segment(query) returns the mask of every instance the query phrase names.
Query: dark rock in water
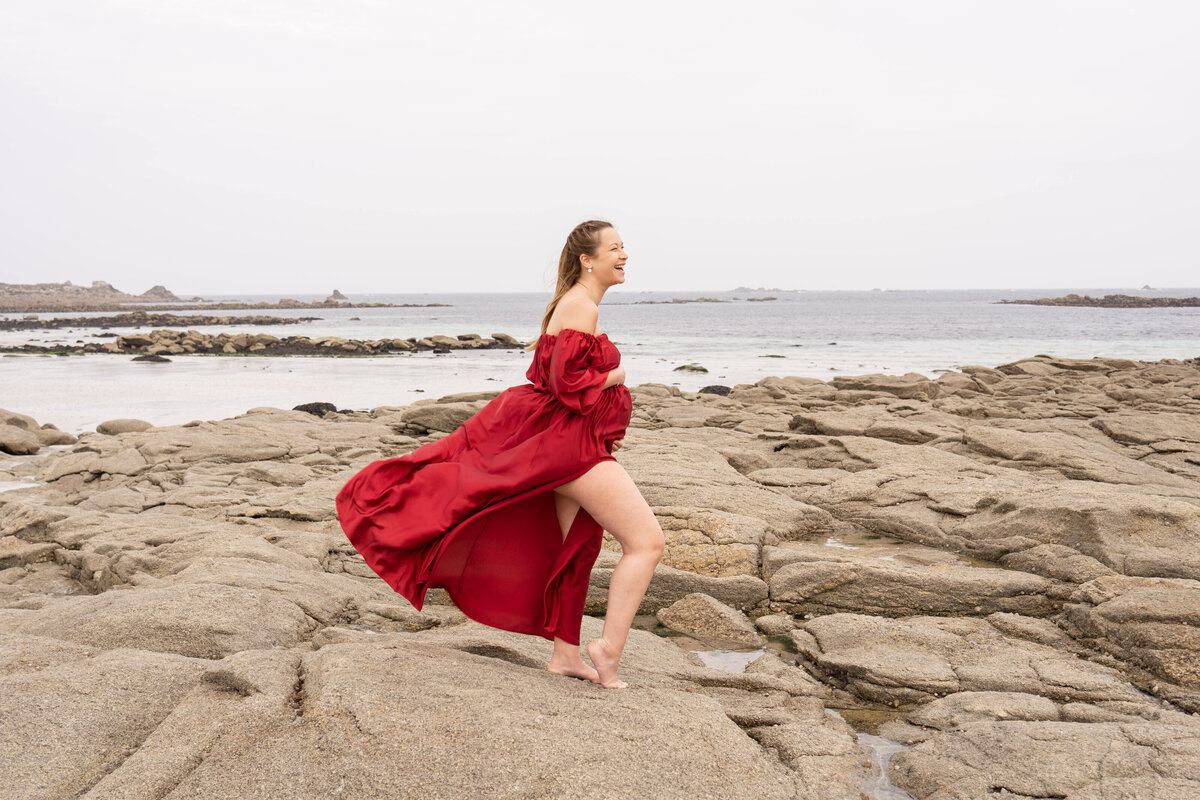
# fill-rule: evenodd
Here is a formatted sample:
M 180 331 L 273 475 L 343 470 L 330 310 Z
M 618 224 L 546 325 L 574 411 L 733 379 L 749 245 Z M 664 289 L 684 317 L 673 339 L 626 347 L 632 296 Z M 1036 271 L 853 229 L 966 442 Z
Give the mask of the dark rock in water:
M 1122 294 L 1110 294 L 1097 298 L 1086 295 L 1069 294 L 1064 297 L 994 301 L 998 304 L 1013 304 L 1115 308 L 1200 307 L 1200 297 L 1153 297 L 1133 296 Z M 1158 291 L 1151 287 L 1143 286 L 1143 290 Z
M 313 403 L 308 403 L 295 406 L 292 410 L 300 411 L 308 413 L 318 417 L 324 417 L 325 414 L 338 411 L 336 406 L 330 403 L 324 402 L 315 402 Z
M 165 357 L 157 354 L 153 355 L 146 354 L 137 356 L 131 359 L 133 362 L 139 362 L 171 363 L 171 359 Z
M 326 337 L 291 336 L 280 338 L 263 333 L 208 334 L 197 331 L 157 328 L 144 333 L 136 332 L 120 336 L 110 333 L 96 334 L 114 340 L 105 342 L 77 340 L 76 345 L 68 345 L 59 339 L 40 345 L 27 344 L 19 347 L 0 346 L 0 351 L 30 353 L 87 353 L 183 355 L 323 356 L 327 357 L 384 355 L 422 351 L 432 351 L 443 354 L 456 350 L 497 349 L 519 348 L 522 344 L 511 337 L 500 339 L 486 339 L 476 334 L 461 334 L 456 337 L 437 335 L 423 338 L 366 340 Z M 199 325 L 232 324 L 234 319 L 247 324 L 273 324 L 284 319 L 267 316 L 239 317 L 204 317 L 175 318 L 192 319 Z M 150 315 L 131 313 L 127 317 L 144 321 L 166 318 L 171 315 Z M 5 320 L 0 320 L 0 330 L 7 329 Z M 304 317 L 287 321 L 315 319 Z
M 705 393 L 714 394 L 722 396 L 728 396 L 731 391 L 731 387 L 720 385 L 709 385 L 700 389 L 698 393 Z
M 95 328 L 185 328 L 199 326 L 226 325 L 249 325 L 253 326 L 298 324 L 319 319 L 315 317 L 279 317 L 261 314 L 238 316 L 228 315 L 152 313 L 140 309 L 131 312 L 95 317 L 51 317 L 43 319 L 31 314 L 21 320 L 9 319 L 0 319 L 0 330 L 11 330 Z
M 702 372 L 706 373 L 709 371 L 705 367 L 695 364 L 687 364 L 674 368 L 674 371 L 681 371 Z

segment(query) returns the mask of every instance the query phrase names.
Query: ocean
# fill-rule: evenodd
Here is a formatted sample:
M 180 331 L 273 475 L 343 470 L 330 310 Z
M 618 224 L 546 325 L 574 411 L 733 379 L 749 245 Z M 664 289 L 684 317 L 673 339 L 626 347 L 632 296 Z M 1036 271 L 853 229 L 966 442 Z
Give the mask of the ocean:
M 620 348 L 629 386 L 655 381 L 691 392 L 710 384 L 752 383 L 766 376 L 802 376 L 826 379 L 839 375 L 913 372 L 931 376 L 968 365 L 994 366 L 1041 353 L 1076 358 L 1099 356 L 1149 360 L 1200 357 L 1200 308 L 1110 309 L 995 304 L 996 300 L 1111 293 L 1179 297 L 1200 295 L 1200 288 L 1140 290 L 1130 288 L 942 291 L 817 291 L 634 292 L 619 287 L 609 291 L 601 305 L 599 327 Z M 496 390 L 523 383 L 531 354 L 517 349 L 406 354 L 362 358 L 173 356 L 170 363 L 134 363 L 129 356 L 103 355 L 69 356 L 20 355 L 0 358 L 0 405 L 76 433 L 107 419 L 132 416 L 159 425 L 232 416 L 256 406 L 288 407 L 318 401 L 356 409 L 405 404 L 458 392 Z M 505 333 L 527 342 L 538 334 L 549 293 L 349 295 L 352 302 L 445 303 L 440 307 L 217 311 L 224 315 L 266 314 L 320 319 L 293 325 L 261 327 L 218 326 L 198 328 L 205 333 L 265 332 L 275 336 L 338 336 L 361 339 Z M 0 332 L 0 346 L 96 341 L 97 327 Z M 321 295 L 209 295 L 215 301 L 323 300 Z M 708 373 L 674 371 L 685 363 L 702 365 Z M 669 302 L 703 296 L 726 302 Z M 108 316 L 104 314 L 64 313 L 38 316 Z

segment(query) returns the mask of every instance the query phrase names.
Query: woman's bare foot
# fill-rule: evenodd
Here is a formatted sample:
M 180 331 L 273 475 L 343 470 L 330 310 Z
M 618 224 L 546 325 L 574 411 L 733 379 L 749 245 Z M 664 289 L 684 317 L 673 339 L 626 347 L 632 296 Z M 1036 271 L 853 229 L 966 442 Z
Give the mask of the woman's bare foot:
M 574 660 L 566 659 L 560 659 L 556 656 L 552 657 L 546 669 L 557 674 L 588 680 L 598 683 L 600 679 L 597 670 L 586 664 L 577 653 Z
M 599 674 L 599 682 L 603 687 L 613 689 L 623 689 L 628 688 L 628 684 L 616 677 L 620 656 L 613 656 L 606 640 L 599 638 L 588 643 L 587 648 L 588 653 Z

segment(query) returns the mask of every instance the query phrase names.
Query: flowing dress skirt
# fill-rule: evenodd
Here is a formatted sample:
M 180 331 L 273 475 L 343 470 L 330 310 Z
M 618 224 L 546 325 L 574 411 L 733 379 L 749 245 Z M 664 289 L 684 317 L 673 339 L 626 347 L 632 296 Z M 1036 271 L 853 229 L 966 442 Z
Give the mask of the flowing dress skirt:
M 600 391 L 583 414 L 569 408 L 553 393 L 528 384 L 507 388 L 454 431 L 403 456 L 374 462 L 353 476 L 336 498 L 339 522 L 349 539 L 376 573 L 420 610 L 428 588 L 443 587 L 461 611 L 472 619 L 497 628 L 579 644 L 581 620 L 592 567 L 600 549 L 603 529 L 581 506 L 564 540 L 556 511 L 554 488 L 581 476 L 601 461 L 612 460 L 611 441 L 623 437 L 633 407 L 630 392 L 622 383 Z

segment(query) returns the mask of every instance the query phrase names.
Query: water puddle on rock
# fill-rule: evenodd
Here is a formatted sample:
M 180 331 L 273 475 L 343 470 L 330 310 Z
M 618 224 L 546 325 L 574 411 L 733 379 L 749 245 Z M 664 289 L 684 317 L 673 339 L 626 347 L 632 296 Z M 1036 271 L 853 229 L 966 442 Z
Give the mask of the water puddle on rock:
M 12 480 L 0 479 L 0 493 L 30 488 L 43 485 L 30 477 Z M 5 477 L 0 474 L 0 478 Z
M 858 737 L 859 744 L 867 753 L 874 768 L 878 769 L 878 775 L 874 774 L 863 783 L 862 792 L 871 800 L 915 800 L 910 794 L 892 784 L 888 776 L 888 765 L 892 756 L 909 748 L 894 741 L 878 736 L 860 733 Z
M 819 543 L 833 550 L 855 551 L 845 556 L 873 558 L 906 566 L 958 565 L 983 568 L 1006 569 L 999 564 L 956 553 L 863 530 L 841 529 L 836 536 L 827 536 L 823 543 L 817 540 L 806 543 L 811 544 Z
M 735 643 L 722 643 L 697 639 L 660 624 L 654 614 L 636 615 L 631 627 L 645 630 L 663 638 L 669 639 L 683 649 L 697 655 L 706 667 L 714 668 L 736 673 L 742 673 L 750 662 L 767 652 L 782 654 L 794 651 L 794 646 L 789 637 L 770 637 L 764 646 L 740 646 Z
M 735 673 L 743 673 L 750 662 L 767 652 L 765 648 L 759 648 L 745 651 L 717 649 L 713 650 L 693 651 L 703 661 L 705 666 Z
M 883 723 L 905 716 L 901 713 L 888 710 L 858 709 L 826 709 L 826 713 L 839 717 L 849 725 L 856 733 L 858 744 L 871 762 L 871 774 L 864 782 L 862 788 L 863 795 L 870 800 L 915 800 L 910 794 L 892 784 L 888 776 L 888 766 L 892 756 L 910 747 L 878 735 L 876 731 Z
M 44 446 L 35 454 L 8 458 L 0 461 L 0 493 L 42 486 L 45 484 L 36 480 L 36 475 L 44 465 L 49 457 L 57 453 L 69 450 L 75 445 L 55 445 L 53 446 Z
M 897 712 L 884 710 L 856 709 L 833 710 L 826 708 L 826 713 L 840 717 L 855 731 L 859 745 L 872 764 L 871 775 L 863 782 L 862 793 L 865 800 L 916 800 L 910 794 L 892 784 L 887 773 L 888 765 L 892 756 L 909 748 L 875 733 L 880 725 L 901 715 Z M 750 662 L 768 652 L 783 656 L 795 651 L 790 638 L 779 636 L 769 637 L 766 646 L 751 648 L 712 649 L 712 645 L 673 630 L 659 623 L 655 615 L 637 615 L 632 626 L 672 640 L 682 648 L 696 654 L 705 666 L 734 673 L 743 673 Z M 791 658 L 783 658 L 790 663 Z

